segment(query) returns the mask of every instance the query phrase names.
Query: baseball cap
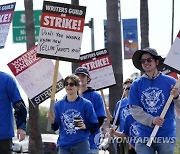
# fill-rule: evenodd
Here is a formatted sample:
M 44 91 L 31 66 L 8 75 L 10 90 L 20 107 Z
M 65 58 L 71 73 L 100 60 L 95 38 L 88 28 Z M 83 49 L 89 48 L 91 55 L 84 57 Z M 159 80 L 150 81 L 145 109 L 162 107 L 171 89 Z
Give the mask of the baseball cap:
M 89 77 L 90 78 L 89 70 L 85 67 L 78 67 L 75 71 L 76 76 L 78 74 L 83 74 Z

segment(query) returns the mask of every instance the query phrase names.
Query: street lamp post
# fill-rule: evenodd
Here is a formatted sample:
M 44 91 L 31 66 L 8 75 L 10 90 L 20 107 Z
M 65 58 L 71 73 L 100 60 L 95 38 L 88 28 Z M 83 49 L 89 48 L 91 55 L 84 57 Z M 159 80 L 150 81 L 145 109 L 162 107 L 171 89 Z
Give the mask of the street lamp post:
M 94 20 L 92 17 L 91 20 L 89 22 L 84 24 L 84 26 L 89 26 L 87 27 L 91 28 L 91 48 L 93 52 L 95 49 L 94 36 Z

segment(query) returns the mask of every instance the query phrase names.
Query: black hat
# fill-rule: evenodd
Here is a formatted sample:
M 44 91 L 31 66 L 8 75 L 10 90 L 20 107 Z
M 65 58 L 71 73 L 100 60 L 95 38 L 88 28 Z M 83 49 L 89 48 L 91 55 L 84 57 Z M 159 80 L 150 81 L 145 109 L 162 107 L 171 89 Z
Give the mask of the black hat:
M 85 67 L 78 67 L 75 71 L 76 76 L 78 74 L 83 74 L 89 77 L 90 78 L 89 70 Z
M 133 55 L 132 60 L 135 67 L 141 71 L 144 71 L 142 67 L 140 59 L 141 59 L 141 57 L 144 53 L 148 53 L 152 55 L 154 57 L 155 57 L 156 60 L 159 60 L 159 63 L 157 67 L 158 69 L 162 66 L 164 59 L 160 56 L 158 54 L 156 50 L 152 48 L 146 47 L 148 48 L 140 49 L 142 50 L 137 50 Z

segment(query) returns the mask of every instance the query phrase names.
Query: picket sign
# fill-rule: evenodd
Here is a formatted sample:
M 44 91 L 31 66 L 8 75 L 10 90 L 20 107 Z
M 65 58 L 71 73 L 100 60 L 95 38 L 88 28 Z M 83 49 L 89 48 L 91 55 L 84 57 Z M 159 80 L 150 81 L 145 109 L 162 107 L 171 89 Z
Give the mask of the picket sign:
M 107 122 L 110 123 L 110 120 L 111 118 L 109 114 L 108 107 L 107 103 L 106 103 L 103 91 L 104 90 L 100 90 L 100 91 L 104 104 L 107 117 Z
M 179 73 L 180 69 L 179 71 L 180 61 L 179 63 L 180 53 L 179 49 L 180 41 L 180 30 L 172 46 L 171 47 L 171 48 L 164 62 L 164 64 L 168 66 L 173 69 L 175 69 L 175 71 Z M 160 116 L 162 118 L 164 118 L 167 111 L 172 101 L 174 96 L 172 95 L 170 95 L 162 112 Z M 155 126 L 148 141 L 146 145 L 150 147 L 156 135 L 158 130 L 159 130 L 159 126 L 155 125 Z M 180 84 L 180 79 L 179 77 L 175 85 L 176 88 L 179 88 Z
M 84 26 L 86 10 L 86 7 L 82 6 L 73 5 L 62 3 L 48 1 L 44 1 L 43 6 L 41 17 L 41 22 L 40 27 L 39 38 L 37 48 L 37 56 L 39 57 L 51 59 L 55 59 L 56 61 L 54 72 L 52 90 L 51 98 L 50 107 L 49 111 L 53 111 L 53 108 L 55 103 L 55 99 L 56 85 L 58 74 L 59 61 L 58 60 L 70 61 L 71 62 L 79 61 L 80 54 L 81 48 L 82 37 Z M 53 8 L 61 8 L 66 11 L 61 13 L 59 10 L 50 10 L 51 6 Z M 50 131 L 51 122 L 48 118 L 47 131 Z M 70 10 L 78 10 L 77 12 L 71 13 Z M 62 20 L 64 22 L 58 22 L 58 20 Z M 80 12 L 82 13 L 77 13 Z
M 54 112 L 55 97 L 56 89 L 58 74 L 59 64 L 59 60 L 56 60 L 55 64 L 54 73 L 53 79 L 52 92 L 50 100 L 50 106 L 49 110 L 50 112 Z M 48 132 L 50 132 L 51 128 L 51 122 L 50 118 L 48 118 L 47 129 Z

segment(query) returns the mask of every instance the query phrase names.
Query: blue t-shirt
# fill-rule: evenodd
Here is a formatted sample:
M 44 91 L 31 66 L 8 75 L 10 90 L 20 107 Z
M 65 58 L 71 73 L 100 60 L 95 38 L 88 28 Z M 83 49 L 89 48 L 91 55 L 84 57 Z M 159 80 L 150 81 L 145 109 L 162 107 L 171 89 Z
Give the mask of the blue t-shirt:
M 117 102 L 113 116 L 113 118 L 114 120 L 119 106 L 120 104 L 120 108 L 118 117 L 117 122 L 118 120 L 118 124 L 120 124 L 119 129 L 120 132 L 123 132 L 124 128 L 124 125 L 126 117 L 130 114 L 129 108 L 128 105 L 128 98 L 123 98 L 122 100 Z
M 85 124 L 94 123 L 98 123 L 97 117 L 95 113 L 91 102 L 88 100 L 82 97 L 78 97 L 74 102 L 69 102 L 67 101 L 67 97 L 64 97 L 64 98 L 56 103 L 54 107 L 55 117 L 55 122 L 58 126 L 59 124 L 59 135 L 57 143 L 58 147 L 68 148 L 78 143 L 88 140 L 90 132 L 89 130 L 85 130 L 79 129 L 81 130 L 76 130 L 74 124 L 74 117 L 81 117 L 83 120 Z
M 13 103 L 23 99 L 21 97 L 15 81 L 11 76 L 6 73 L 2 72 L 0 72 L 0 140 L 5 139 L 9 139 L 13 137 L 14 135 L 14 128 L 13 111 L 12 113 L 13 109 L 12 107 Z
M 132 116 L 132 115 L 129 114 L 126 118 L 125 120 L 123 133 L 127 135 L 129 138 L 129 144 L 135 147 L 136 140 L 139 135 L 138 128 L 138 122 L 136 121 L 135 120 Z
M 97 117 L 104 117 L 105 119 L 106 115 L 104 105 L 101 95 L 96 91 L 93 89 L 90 88 L 82 94 L 82 98 L 83 97 L 89 100 L 90 100 L 93 105 L 95 112 Z M 95 132 L 96 133 L 90 134 L 89 138 L 90 148 L 93 149 L 98 149 L 97 141 L 94 141 L 95 137 L 99 132 L 100 134 L 100 129 Z
M 145 112 L 155 117 L 160 115 L 170 95 L 171 87 L 171 85 L 175 85 L 176 81 L 175 79 L 171 77 L 160 73 L 155 79 L 151 79 L 144 77 L 142 77 L 134 81 L 131 87 L 129 95 L 129 105 L 134 105 L 142 107 Z M 165 116 L 165 120 L 162 127 L 160 127 L 156 135 L 158 137 L 174 137 L 175 135 L 175 121 L 174 106 L 174 102 L 172 102 Z M 140 123 L 139 124 L 139 136 L 142 137 L 149 137 L 153 129 L 152 127 L 146 126 Z

